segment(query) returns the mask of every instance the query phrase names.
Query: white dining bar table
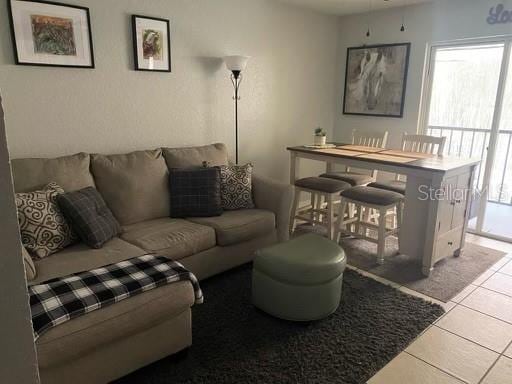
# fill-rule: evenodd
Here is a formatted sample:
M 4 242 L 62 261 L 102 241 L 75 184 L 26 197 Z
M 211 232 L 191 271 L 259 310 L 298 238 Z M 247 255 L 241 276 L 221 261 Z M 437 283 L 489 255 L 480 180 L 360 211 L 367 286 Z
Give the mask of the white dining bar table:
M 407 178 L 403 221 L 400 236 L 400 252 L 416 259 L 424 275 L 429 276 L 436 262 L 446 257 L 457 257 L 463 252 L 473 193 L 474 176 L 480 160 L 473 158 L 468 159 L 383 149 L 352 145 L 337 144 L 332 148 L 315 148 L 303 146 L 287 147 L 290 154 L 290 182 L 293 186 L 299 174 L 301 161 L 318 161 L 326 163 L 326 171 L 332 171 L 337 163 L 352 168 L 383 171 L 403 175 Z

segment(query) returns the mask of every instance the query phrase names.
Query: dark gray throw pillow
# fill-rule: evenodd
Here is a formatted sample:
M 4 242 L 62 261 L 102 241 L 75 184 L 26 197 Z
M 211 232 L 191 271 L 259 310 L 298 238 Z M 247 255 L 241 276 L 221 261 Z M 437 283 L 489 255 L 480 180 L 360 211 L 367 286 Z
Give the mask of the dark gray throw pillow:
M 120 225 L 97 190 L 91 186 L 77 191 L 71 192 L 59 195 L 57 199 L 58 204 L 66 219 L 70 222 L 73 229 L 84 243 L 93 248 L 100 248 L 108 241 L 121 233 L 121 229 Z
M 220 169 L 217 167 L 204 168 L 170 169 L 169 179 L 170 187 L 170 205 L 171 217 L 179 218 L 188 217 L 201 217 L 218 216 L 222 214 L 222 209 L 220 185 Z

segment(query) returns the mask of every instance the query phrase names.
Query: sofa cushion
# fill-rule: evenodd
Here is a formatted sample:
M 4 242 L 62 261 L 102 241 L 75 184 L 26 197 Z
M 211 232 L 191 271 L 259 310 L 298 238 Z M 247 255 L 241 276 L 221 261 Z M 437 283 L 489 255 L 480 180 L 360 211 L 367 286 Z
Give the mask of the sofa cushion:
M 92 155 L 91 166 L 97 188 L 122 226 L 142 221 L 169 216 L 170 209 L 169 202 L 168 171 L 161 150 L 149 150 L 147 151 L 138 151 L 126 154 L 114 155 Z
M 25 192 L 37 190 L 54 181 L 66 191 L 72 191 L 84 188 L 90 186 L 94 186 L 94 181 L 90 169 L 90 155 L 82 152 L 74 155 L 55 158 L 33 158 L 15 159 L 11 160 L 15 191 L 18 192 Z
M 163 218 L 143 222 L 123 227 L 124 232 L 121 236 L 123 239 L 149 252 L 154 252 L 160 255 L 176 260 L 180 259 L 213 247 L 216 245 L 215 236 L 215 232 L 211 227 L 196 224 L 181 219 Z
M 70 192 L 57 196 L 57 201 L 66 219 L 71 225 L 73 229 L 84 243 L 93 248 L 101 248 L 106 242 L 115 237 L 121 232 L 121 228 L 118 222 L 115 218 L 102 197 L 96 189 L 92 187 L 88 187 L 78 191 Z
M 221 143 L 218 143 L 209 145 L 193 147 L 177 148 L 162 148 L 162 149 L 168 168 L 181 168 L 198 167 L 203 165 L 203 162 L 207 162 L 208 166 L 219 166 L 228 164 L 228 155 L 226 146 Z
M 258 209 L 241 209 L 243 210 L 226 211 L 220 216 L 216 217 L 198 218 L 188 218 L 189 221 L 199 224 L 209 226 L 215 229 L 218 245 L 225 246 L 242 242 L 267 234 L 275 229 L 275 214 L 269 211 Z
M 40 337 L 37 341 L 38 363 L 41 368 L 46 368 L 64 363 L 92 352 L 118 340 L 137 334 L 168 320 L 188 310 L 194 303 L 194 291 L 190 282 L 183 281 L 166 285 L 140 294 L 96 311 L 81 316 L 51 329 Z
M 57 203 L 57 196 L 63 194 L 64 190 L 55 183 L 50 183 L 44 189 L 32 192 L 16 193 L 16 202 L 19 226 L 23 245 L 34 255 L 39 258 L 44 258 L 62 249 L 76 241 L 77 237 L 64 217 Z
M 170 187 L 170 216 L 176 218 L 181 218 L 189 216 L 199 217 L 204 216 L 217 216 L 222 213 L 221 194 L 221 177 L 219 167 L 196 167 L 194 168 L 183 168 L 179 169 L 175 168 L 169 170 L 170 174 L 169 179 Z
M 31 285 L 46 281 L 57 277 L 61 277 L 76 273 L 93 269 L 146 254 L 144 250 L 118 238 L 114 238 L 108 242 L 100 249 L 92 249 L 82 243 L 71 246 L 49 257 L 39 260 L 35 260 L 35 266 L 37 270 L 37 277 L 29 283 Z

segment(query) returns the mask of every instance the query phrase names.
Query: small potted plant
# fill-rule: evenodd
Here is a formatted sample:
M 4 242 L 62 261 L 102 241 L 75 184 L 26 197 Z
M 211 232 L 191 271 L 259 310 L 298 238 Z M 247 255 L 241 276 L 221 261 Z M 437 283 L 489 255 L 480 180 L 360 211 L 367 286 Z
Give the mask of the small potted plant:
M 318 146 L 322 146 L 326 145 L 326 134 L 324 130 L 320 127 L 319 127 L 314 130 L 315 135 L 314 136 L 314 145 Z

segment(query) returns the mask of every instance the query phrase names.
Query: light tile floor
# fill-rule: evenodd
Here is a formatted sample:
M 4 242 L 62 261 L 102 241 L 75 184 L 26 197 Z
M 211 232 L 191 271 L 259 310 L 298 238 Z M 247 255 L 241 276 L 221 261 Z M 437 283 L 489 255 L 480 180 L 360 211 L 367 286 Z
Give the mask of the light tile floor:
M 358 271 L 381 282 L 395 287 L 407 293 L 441 305 L 445 308 L 446 313 L 425 331 L 405 350 L 368 381 L 368 384 L 499 384 L 512 384 L 512 244 L 505 243 L 469 234 L 466 241 L 507 252 L 507 256 L 479 277 L 448 303 L 444 303 L 366 272 Z

